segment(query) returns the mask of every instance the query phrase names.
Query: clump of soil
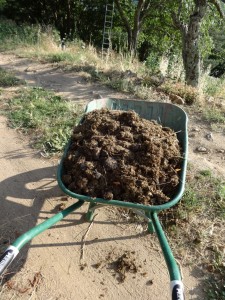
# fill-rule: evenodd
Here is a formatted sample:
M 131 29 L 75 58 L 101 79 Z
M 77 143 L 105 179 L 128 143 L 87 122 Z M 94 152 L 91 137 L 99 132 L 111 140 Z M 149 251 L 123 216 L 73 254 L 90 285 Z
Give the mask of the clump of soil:
M 124 282 L 126 278 L 126 274 L 128 273 L 132 273 L 135 274 L 138 272 L 139 268 L 136 264 L 135 258 L 132 252 L 128 251 L 125 251 L 120 257 L 111 263 L 111 265 L 116 273 L 117 273 L 119 277 L 117 278 L 120 283 Z
M 97 269 L 106 267 L 112 274 L 119 283 L 123 283 L 127 277 L 128 273 L 129 273 L 133 274 L 133 278 L 135 278 L 135 276 L 138 272 L 141 276 L 147 276 L 147 272 L 143 272 L 142 268 L 142 264 L 138 263 L 136 259 L 136 255 L 135 251 L 124 250 L 120 250 L 120 255 L 117 252 L 116 254 L 114 250 L 110 252 L 109 252 L 107 256 L 104 261 L 101 261 L 93 265 L 92 266 Z M 122 251 L 123 253 L 122 255 L 121 253 Z
M 74 128 L 71 138 L 71 143 L 63 162 L 63 172 L 62 181 L 68 189 L 76 193 L 109 200 L 113 199 L 139 203 L 147 205 L 157 205 L 167 202 L 175 194 L 177 186 L 179 182 L 179 174 L 182 158 L 179 142 L 174 131 L 168 127 L 163 127 L 155 122 L 143 119 L 133 111 L 114 111 L 106 109 L 95 110 L 85 115 L 82 123 Z

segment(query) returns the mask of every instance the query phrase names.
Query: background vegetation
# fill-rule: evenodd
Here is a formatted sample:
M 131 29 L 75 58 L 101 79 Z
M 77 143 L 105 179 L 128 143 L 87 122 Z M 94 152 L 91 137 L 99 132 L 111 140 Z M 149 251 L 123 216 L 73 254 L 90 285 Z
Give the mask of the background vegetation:
M 176 55 L 182 57 L 186 83 L 195 86 L 199 86 L 200 71 L 208 66 L 212 75 L 219 77 L 224 74 L 224 54 L 225 42 L 223 37 L 224 25 L 225 0 L 163 0 L 159 1 L 155 0 L 109 0 L 81 1 L 77 0 L 57 1 L 30 1 L 0 0 L 0 14 L 15 21 L 17 25 L 27 24 L 27 27 L 22 26 L 21 31 L 28 35 L 33 30 L 32 26 L 39 25 L 35 35 L 30 36 L 30 42 L 35 42 L 43 28 L 50 26 L 57 29 L 61 40 L 72 41 L 79 39 L 98 48 L 102 48 L 104 22 L 106 5 L 115 3 L 112 31 L 110 29 L 110 44 L 113 49 L 123 53 L 129 52 L 134 54 L 142 61 L 157 63 L 163 54 L 170 62 Z M 10 38 L 13 33 L 13 27 L 4 32 Z

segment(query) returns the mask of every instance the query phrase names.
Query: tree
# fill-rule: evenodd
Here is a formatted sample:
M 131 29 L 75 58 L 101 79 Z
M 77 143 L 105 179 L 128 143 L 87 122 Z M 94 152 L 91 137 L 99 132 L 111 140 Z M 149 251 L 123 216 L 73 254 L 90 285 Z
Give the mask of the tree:
M 138 37 L 143 25 L 144 21 L 147 17 L 148 15 L 151 2 L 151 0 L 141 0 L 135 1 L 129 0 L 131 1 L 121 0 L 115 0 L 115 4 L 117 8 L 124 26 L 127 32 L 128 38 L 128 51 L 133 52 L 136 56 L 137 48 Z M 129 11 L 129 14 L 126 10 L 127 7 Z
M 76 5 L 77 1 L 71 0 L 64 1 L 62 0 L 55 0 L 57 1 L 49 0 L 34 1 L 28 0 L 18 0 L 20 1 L 12 0 L 7 0 L 3 12 L 5 16 L 14 20 L 19 23 L 32 23 L 30 24 L 38 23 L 44 25 L 52 25 L 56 27 L 60 32 L 62 37 L 66 33 L 67 35 L 74 34 L 75 30 L 75 24 L 74 17 L 76 9 Z
M 102 32 L 104 24 L 104 13 L 106 0 L 94 0 L 96 1 L 88 0 L 43 0 L 39 1 L 25 0 L 7 0 L 5 5 L 3 8 L 3 14 L 7 17 L 14 20 L 18 23 L 28 23 L 32 24 L 37 23 L 44 25 L 53 25 L 56 29 L 60 31 L 61 38 L 67 36 L 69 39 L 80 38 L 86 41 L 90 41 L 90 36 L 94 37 L 96 42 L 100 47 L 100 39 L 102 42 Z M 0 0 L 0 9 L 1 7 L 1 3 L 5 0 Z
M 219 13 L 221 17 L 224 17 L 224 14 L 221 1 L 217 0 L 192 0 L 194 1 L 179 0 L 178 8 L 176 13 L 172 12 L 172 18 L 175 26 L 180 30 L 182 38 L 182 53 L 183 63 L 185 71 L 185 80 L 187 84 L 197 88 L 199 84 L 200 74 L 200 67 L 201 57 L 199 47 L 199 42 L 201 26 L 203 20 L 210 6 L 213 5 Z M 187 16 L 186 11 L 189 11 Z M 224 0 L 222 2 L 225 2 Z
M 0 0 L 0 11 L 3 7 L 4 9 L 5 3 L 6 5 L 6 0 Z

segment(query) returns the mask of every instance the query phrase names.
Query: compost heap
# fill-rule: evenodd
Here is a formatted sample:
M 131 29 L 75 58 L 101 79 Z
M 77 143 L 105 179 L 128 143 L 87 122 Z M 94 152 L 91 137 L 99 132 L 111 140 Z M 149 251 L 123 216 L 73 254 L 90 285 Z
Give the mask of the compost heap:
M 86 114 L 81 124 L 75 127 L 71 139 L 71 143 L 63 161 L 63 173 L 62 180 L 66 187 L 71 191 L 79 194 L 102 198 L 109 200 L 113 199 L 118 200 L 139 203 L 146 205 L 158 205 L 167 202 L 175 194 L 177 186 L 179 182 L 179 174 L 182 158 L 180 145 L 175 132 L 171 129 L 160 125 L 153 121 L 142 119 L 138 114 L 133 111 L 114 111 L 106 109 L 99 109 Z

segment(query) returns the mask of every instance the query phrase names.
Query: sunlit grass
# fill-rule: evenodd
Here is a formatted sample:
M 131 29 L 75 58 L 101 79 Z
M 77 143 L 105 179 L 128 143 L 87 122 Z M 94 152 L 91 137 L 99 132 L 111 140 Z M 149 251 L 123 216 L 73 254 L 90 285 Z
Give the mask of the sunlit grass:
M 16 86 L 20 85 L 24 83 L 25 82 L 19 79 L 10 72 L 5 71 L 4 69 L 0 68 L 0 87 L 9 87 Z
M 71 135 L 73 127 L 80 119 L 82 115 L 82 109 L 81 107 L 66 100 L 50 91 L 45 90 L 41 88 L 22 89 L 20 93 L 9 101 L 9 107 L 8 114 L 11 126 L 15 128 L 19 128 L 25 132 L 30 134 L 33 141 L 33 145 L 37 148 L 42 150 L 46 155 L 59 152 L 63 149 Z

